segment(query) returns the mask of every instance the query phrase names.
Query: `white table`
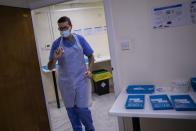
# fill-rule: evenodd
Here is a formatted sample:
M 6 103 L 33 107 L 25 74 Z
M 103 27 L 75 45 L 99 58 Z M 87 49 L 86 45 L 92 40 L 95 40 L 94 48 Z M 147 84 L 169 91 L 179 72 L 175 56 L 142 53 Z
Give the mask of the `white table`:
M 57 105 L 57 108 L 61 108 L 60 107 L 59 94 L 58 93 L 57 84 L 55 72 L 58 66 L 51 70 L 48 70 L 44 68 L 43 69 L 43 65 L 42 68 L 43 72 L 47 73 L 52 72 L 53 81 L 54 85 L 55 93 Z
M 131 120 L 133 120 L 134 124 L 133 126 L 137 126 L 135 130 L 140 130 L 140 126 L 138 122 L 139 122 L 139 117 L 150 118 L 163 118 L 180 119 L 196 119 L 196 111 L 175 111 L 175 109 L 171 110 L 153 110 L 150 102 L 149 95 L 153 95 L 151 94 L 145 94 L 145 102 L 144 109 L 127 109 L 126 110 L 125 105 L 127 98 L 127 96 L 131 94 L 127 94 L 126 89 L 125 87 L 121 92 L 119 96 L 117 98 L 115 102 L 111 108 L 109 112 L 110 115 L 120 117 L 128 117 L 135 118 Z M 189 94 L 196 103 L 196 93 L 192 91 L 191 91 L 188 93 L 170 93 L 166 91 L 167 92 L 158 93 L 160 92 L 156 92 L 153 94 L 167 94 L 170 99 L 170 95 L 183 94 Z

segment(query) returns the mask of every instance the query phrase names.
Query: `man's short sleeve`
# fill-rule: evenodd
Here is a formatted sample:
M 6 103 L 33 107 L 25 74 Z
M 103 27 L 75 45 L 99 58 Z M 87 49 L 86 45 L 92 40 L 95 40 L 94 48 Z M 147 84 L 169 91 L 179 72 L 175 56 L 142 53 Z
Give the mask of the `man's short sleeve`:
M 89 44 L 85 39 L 85 38 L 79 35 L 77 36 L 79 36 L 79 40 L 81 44 L 82 48 L 83 46 L 83 51 L 86 56 L 91 56 L 92 55 L 94 51 L 93 50 L 90 46 Z
M 54 41 L 51 48 L 50 53 L 49 60 L 51 60 L 53 58 L 54 52 L 58 47 L 60 43 L 60 39 L 58 39 Z

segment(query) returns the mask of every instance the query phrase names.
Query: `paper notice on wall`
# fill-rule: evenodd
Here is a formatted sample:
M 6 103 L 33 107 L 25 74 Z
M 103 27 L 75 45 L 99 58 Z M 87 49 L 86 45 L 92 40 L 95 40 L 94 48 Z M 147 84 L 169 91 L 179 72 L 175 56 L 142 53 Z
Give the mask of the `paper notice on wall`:
M 190 2 L 186 2 L 188 3 L 174 5 L 157 8 L 154 8 L 152 11 L 152 16 L 153 28 L 162 28 L 178 26 L 189 24 L 191 24 L 192 23 L 190 15 Z
M 73 30 L 73 33 L 80 34 L 78 35 L 83 35 L 82 30 L 83 29 L 76 29 L 78 30 Z
M 103 33 L 104 29 L 104 28 L 100 26 L 98 27 L 94 27 L 94 30 L 96 34 L 98 34 Z
M 94 34 L 93 28 L 85 28 L 84 30 L 84 34 L 85 36 L 89 36 Z
M 192 22 L 194 24 L 196 24 L 196 1 L 192 1 L 191 4 L 190 10 Z
M 104 28 L 104 31 L 107 31 L 107 26 L 102 27 Z

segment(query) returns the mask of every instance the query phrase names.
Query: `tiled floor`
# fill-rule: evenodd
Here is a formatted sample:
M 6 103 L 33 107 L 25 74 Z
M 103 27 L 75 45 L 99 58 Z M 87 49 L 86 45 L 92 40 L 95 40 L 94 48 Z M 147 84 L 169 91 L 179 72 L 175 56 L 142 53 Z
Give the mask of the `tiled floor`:
M 118 131 L 118 127 L 117 118 L 108 115 L 108 112 L 115 100 L 114 93 L 110 93 L 108 94 L 107 94 L 99 96 L 95 94 L 92 95 L 92 99 L 93 103 L 92 107 L 90 107 L 92 114 L 94 124 L 96 131 Z M 56 106 L 56 103 L 54 102 L 49 104 L 49 108 L 51 116 L 53 131 L 72 131 L 72 128 L 70 123 L 64 106 L 63 105 L 62 101 L 61 103 L 61 107 L 59 110 Z

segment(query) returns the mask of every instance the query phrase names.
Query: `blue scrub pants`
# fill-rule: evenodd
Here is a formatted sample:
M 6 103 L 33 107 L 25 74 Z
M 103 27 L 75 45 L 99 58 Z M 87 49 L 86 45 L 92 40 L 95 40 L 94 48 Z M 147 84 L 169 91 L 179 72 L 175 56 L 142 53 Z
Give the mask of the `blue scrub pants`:
M 73 129 L 73 131 L 83 131 L 81 123 L 82 121 L 82 123 L 85 127 L 85 131 L 93 131 L 95 130 L 93 124 L 91 113 L 91 111 L 87 108 L 80 108 L 76 106 L 75 106 L 71 108 L 66 108 L 68 116 L 71 122 Z

